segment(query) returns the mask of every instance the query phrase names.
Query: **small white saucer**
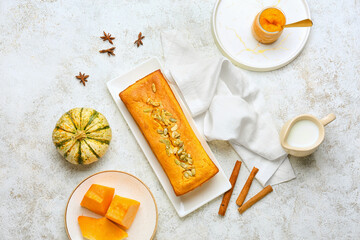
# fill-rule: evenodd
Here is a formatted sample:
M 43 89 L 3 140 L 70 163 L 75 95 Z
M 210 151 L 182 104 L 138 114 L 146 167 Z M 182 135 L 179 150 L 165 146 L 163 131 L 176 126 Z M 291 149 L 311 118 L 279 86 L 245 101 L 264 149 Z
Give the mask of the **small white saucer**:
M 261 44 L 254 39 L 251 32 L 252 23 L 256 15 L 264 8 L 270 6 L 275 6 L 281 9 L 285 14 L 287 23 L 295 22 L 307 18 L 311 19 L 308 5 L 306 0 L 218 0 L 213 11 L 212 22 L 212 30 L 215 41 L 220 51 L 236 65 L 245 69 L 255 71 L 269 71 L 277 69 L 286 65 L 296 58 L 305 46 L 310 32 L 310 28 L 291 28 L 285 29 L 280 37 L 275 43 L 268 45 Z
M 78 217 L 82 215 L 97 218 L 101 218 L 102 216 L 96 214 L 80 206 L 83 197 L 92 184 L 98 184 L 110 187 L 115 188 L 115 194 L 118 195 L 136 200 L 140 202 L 140 207 L 134 221 L 129 229 L 127 230 L 128 236 L 127 240 L 146 240 L 153 239 L 157 226 L 158 214 L 156 202 L 149 188 L 140 180 L 136 177 L 128 173 L 119 171 L 112 170 L 110 171 L 105 171 L 93 174 L 81 182 L 74 190 L 69 198 L 65 212 L 65 226 L 68 237 L 71 240 L 78 240 L 83 239 L 78 222 Z

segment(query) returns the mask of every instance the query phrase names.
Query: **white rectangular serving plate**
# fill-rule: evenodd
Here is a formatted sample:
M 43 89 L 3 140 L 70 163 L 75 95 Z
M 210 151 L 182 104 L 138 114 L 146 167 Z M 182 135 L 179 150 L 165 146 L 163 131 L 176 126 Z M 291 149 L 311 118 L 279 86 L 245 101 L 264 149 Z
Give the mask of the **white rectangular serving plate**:
M 176 196 L 170 183 L 165 173 L 157 159 L 153 153 L 145 138 L 131 115 L 119 97 L 119 93 L 138 80 L 159 69 L 160 69 L 165 77 L 164 72 L 159 60 L 154 57 L 138 66 L 129 72 L 121 76 L 107 82 L 108 89 L 124 118 L 149 162 L 179 216 L 183 217 L 207 203 L 225 192 L 231 188 L 231 184 L 204 138 L 199 132 L 191 115 L 181 98 L 178 92 L 176 84 L 169 81 L 168 82 L 187 119 L 189 123 L 208 155 L 219 169 L 218 173 L 208 181 L 192 191 L 181 196 Z

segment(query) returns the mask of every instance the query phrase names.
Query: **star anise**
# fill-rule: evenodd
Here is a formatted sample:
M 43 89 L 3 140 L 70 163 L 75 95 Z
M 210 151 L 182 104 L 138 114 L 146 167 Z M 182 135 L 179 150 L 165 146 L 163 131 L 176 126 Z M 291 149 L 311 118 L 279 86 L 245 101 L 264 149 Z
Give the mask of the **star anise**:
M 108 41 L 112 44 L 114 43 L 111 41 L 115 39 L 115 37 L 111 37 L 111 34 L 110 33 L 106 34 L 103 30 L 104 36 L 99 37 L 104 40 L 103 41 L 109 40 Z
M 75 77 L 80 80 L 80 83 L 84 83 L 83 84 L 85 87 L 85 82 L 87 82 L 87 77 L 88 79 L 89 75 L 85 75 L 85 73 L 83 74 L 82 75 L 80 71 L 79 74 L 80 75 Z
M 145 37 L 144 35 L 143 37 L 141 31 L 138 35 L 138 39 L 133 43 L 137 45 L 138 48 L 140 45 L 143 45 L 142 39 L 146 38 Z
M 115 56 L 114 51 L 116 47 L 113 47 L 111 48 L 98 51 L 101 53 L 107 53 L 109 57 L 111 55 Z

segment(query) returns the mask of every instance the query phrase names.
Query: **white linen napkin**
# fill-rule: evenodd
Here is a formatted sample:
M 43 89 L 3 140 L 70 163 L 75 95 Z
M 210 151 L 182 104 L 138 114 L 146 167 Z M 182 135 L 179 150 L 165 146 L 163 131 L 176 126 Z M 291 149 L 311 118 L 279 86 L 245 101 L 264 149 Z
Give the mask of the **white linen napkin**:
M 245 79 L 241 70 L 233 65 L 230 61 L 223 57 L 208 58 L 197 52 L 188 42 L 184 35 L 178 32 L 167 32 L 162 34 L 162 39 L 166 68 L 170 71 L 170 75 L 176 83 L 199 129 L 208 141 L 215 140 L 229 141 L 250 171 L 255 165 L 259 170 L 255 178 L 263 185 L 276 184 L 294 179 L 295 175 L 285 152 L 281 147 L 278 134 L 269 114 L 266 110 L 264 100 L 256 86 Z

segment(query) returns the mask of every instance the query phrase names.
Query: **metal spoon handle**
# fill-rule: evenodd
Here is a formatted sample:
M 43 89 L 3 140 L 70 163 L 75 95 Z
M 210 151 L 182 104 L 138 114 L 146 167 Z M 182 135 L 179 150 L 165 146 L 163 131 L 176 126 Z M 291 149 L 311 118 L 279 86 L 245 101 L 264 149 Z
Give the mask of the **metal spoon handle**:
M 313 23 L 310 19 L 304 19 L 306 20 L 302 20 L 294 23 L 288 24 L 283 26 L 283 28 L 298 27 L 310 27 L 314 24 Z

